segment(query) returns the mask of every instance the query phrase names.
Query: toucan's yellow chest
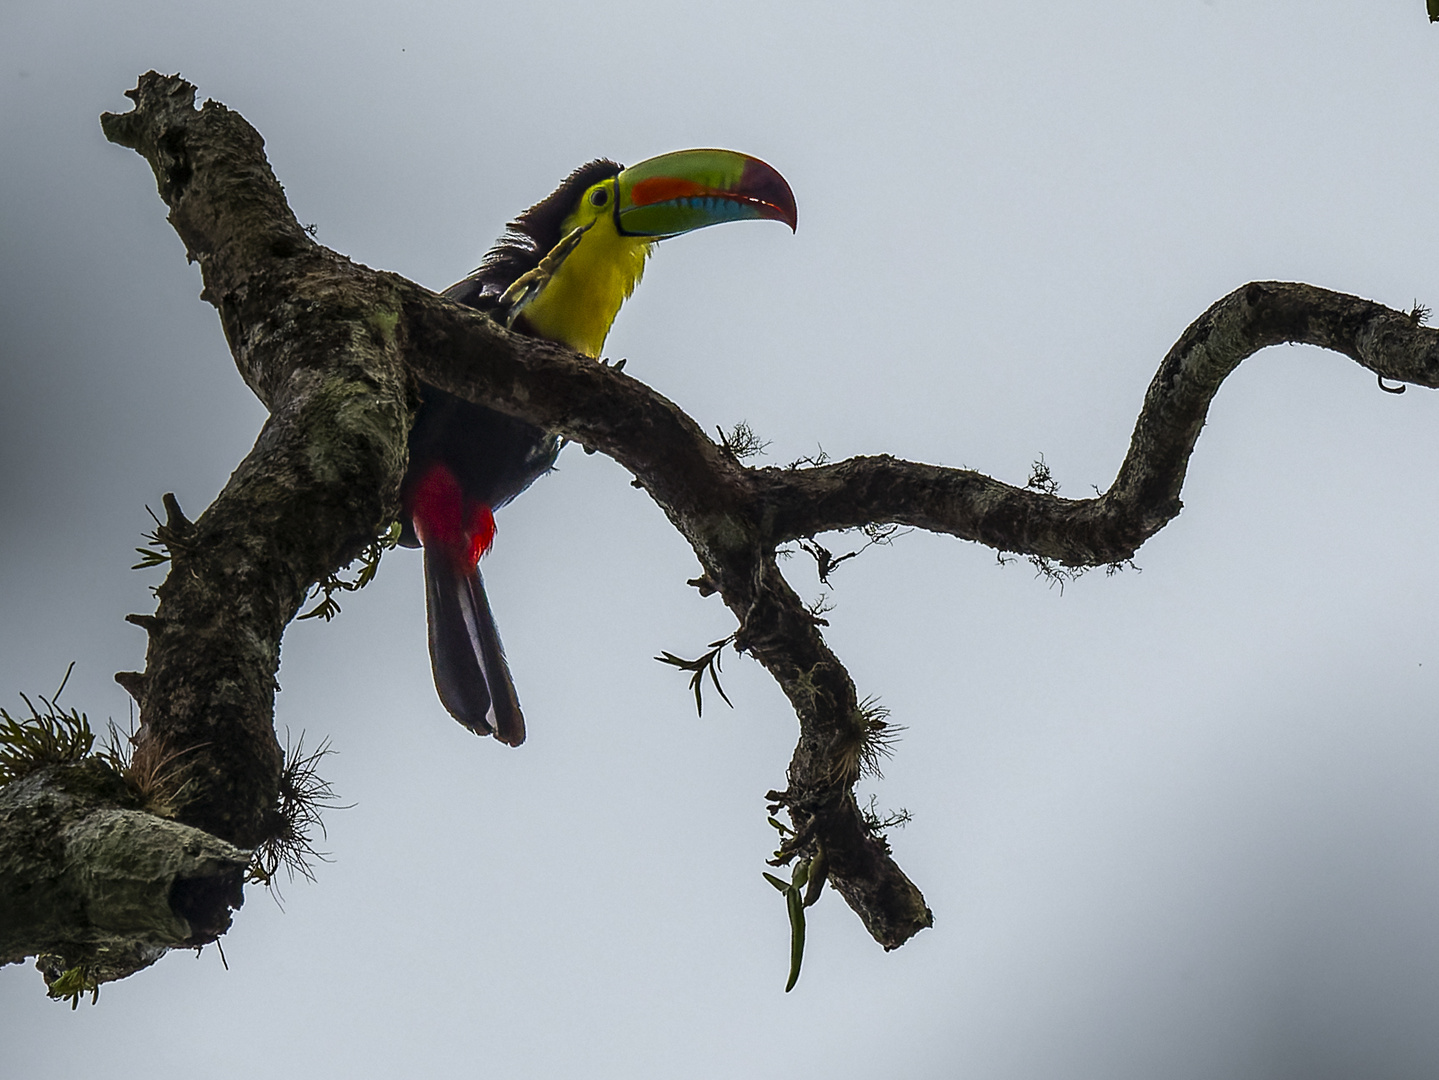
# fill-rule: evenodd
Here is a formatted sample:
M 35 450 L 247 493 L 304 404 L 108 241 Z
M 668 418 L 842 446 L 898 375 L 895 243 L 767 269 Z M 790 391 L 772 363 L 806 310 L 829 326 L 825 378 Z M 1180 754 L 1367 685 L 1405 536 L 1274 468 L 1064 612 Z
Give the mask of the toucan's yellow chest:
M 537 296 L 525 305 L 522 316 L 536 335 L 562 343 L 590 357 L 598 357 L 619 309 L 638 284 L 654 242 L 653 238 L 626 236 L 617 231 L 609 214 L 600 215 Z

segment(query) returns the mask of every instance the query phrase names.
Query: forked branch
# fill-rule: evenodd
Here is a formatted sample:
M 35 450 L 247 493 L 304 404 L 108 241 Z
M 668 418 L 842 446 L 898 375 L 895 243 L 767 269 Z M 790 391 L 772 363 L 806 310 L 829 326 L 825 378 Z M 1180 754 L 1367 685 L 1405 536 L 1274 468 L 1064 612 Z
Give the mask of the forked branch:
M 1109 491 L 1093 499 L 1070 500 L 982 475 L 879 456 L 785 468 L 749 468 L 726 442 L 715 443 L 681 408 L 626 374 L 551 343 L 520 336 L 397 275 L 371 270 L 315 243 L 296 222 L 264 156 L 262 139 L 241 117 L 215 102 L 195 110 L 193 85 L 151 72 L 140 79 L 132 112 L 102 118 L 106 135 L 150 162 L 173 225 L 205 277 L 205 299 L 216 306 L 241 375 L 271 412 L 255 448 L 213 505 L 192 524 L 171 501 L 165 529 L 171 568 L 155 615 L 136 619 L 151 634 L 146 671 L 121 679 L 141 703 L 140 745 L 187 749 L 187 798 L 176 819 L 247 848 L 274 835 L 281 763 L 273 732 L 273 682 L 281 635 L 311 587 L 357 556 L 395 518 L 416 378 L 546 428 L 608 455 L 629 469 L 691 545 L 701 565 L 703 593 L 718 592 L 737 620 L 734 645 L 758 659 L 780 684 L 800 722 L 800 737 L 782 788 L 769 795 L 792 819 L 779 859 L 818 865 L 882 946 L 893 949 L 933 921 L 921 894 L 897 866 L 875 817 L 857 805 L 852 788 L 887 732 L 819 631 L 821 621 L 790 588 L 775 563 L 778 547 L 837 529 L 901 523 L 1079 567 L 1122 562 L 1177 514 L 1187 464 L 1215 392 L 1240 361 L 1268 345 L 1299 341 L 1340 352 L 1392 382 L 1439 386 L 1439 335 L 1413 314 L 1298 283 L 1253 282 L 1219 301 L 1186 330 L 1165 358 L 1150 387 L 1124 464 Z

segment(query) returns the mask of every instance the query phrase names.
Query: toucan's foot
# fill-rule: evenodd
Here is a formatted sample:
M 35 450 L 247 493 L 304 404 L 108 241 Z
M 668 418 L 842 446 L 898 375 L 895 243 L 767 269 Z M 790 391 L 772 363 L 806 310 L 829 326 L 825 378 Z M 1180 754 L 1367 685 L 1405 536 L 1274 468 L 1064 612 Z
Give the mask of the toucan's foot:
M 584 234 L 592 226 L 593 222 L 571 231 L 542 258 L 536 267 L 517 278 L 500 297 L 499 303 L 506 312 L 506 327 L 512 327 L 516 318 L 528 304 L 538 297 L 568 256 L 575 250 Z

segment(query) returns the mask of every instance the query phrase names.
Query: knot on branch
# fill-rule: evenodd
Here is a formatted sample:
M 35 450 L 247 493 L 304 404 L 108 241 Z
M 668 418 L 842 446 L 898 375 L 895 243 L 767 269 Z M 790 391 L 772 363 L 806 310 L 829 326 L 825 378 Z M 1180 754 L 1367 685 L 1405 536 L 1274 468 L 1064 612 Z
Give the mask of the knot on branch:
M 140 708 L 144 707 L 146 680 L 144 673 L 132 671 L 121 671 L 115 673 L 113 677 L 115 682 L 121 686 L 127 692 Z M 133 621 L 133 616 L 127 617 L 127 621 Z
M 162 199 L 172 207 L 182 198 L 194 172 L 181 129 L 183 124 L 196 113 L 195 104 L 196 88 L 177 74 L 166 77 L 152 70 L 143 75 L 134 89 L 124 92 L 136 104 L 136 108 L 125 114 L 104 113 L 101 118 L 102 131 L 110 141 L 139 152 L 151 162 Z
M 170 126 L 186 114 L 195 113 L 196 88 L 177 73 L 167 76 L 151 70 L 140 77 L 136 87 L 124 92 L 124 96 L 133 101 L 136 107 L 128 113 L 120 114 L 106 112 L 101 115 L 102 131 L 110 141 L 148 156 L 145 140 L 151 128 Z

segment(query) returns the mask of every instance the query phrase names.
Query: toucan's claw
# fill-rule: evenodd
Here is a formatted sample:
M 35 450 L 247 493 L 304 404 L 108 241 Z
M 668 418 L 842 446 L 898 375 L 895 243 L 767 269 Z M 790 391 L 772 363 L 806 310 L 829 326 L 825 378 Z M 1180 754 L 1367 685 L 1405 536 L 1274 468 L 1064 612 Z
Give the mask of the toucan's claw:
M 536 267 L 517 278 L 500 296 L 499 303 L 506 312 L 506 328 L 512 328 L 516 318 L 530 302 L 537 298 L 568 256 L 575 250 L 586 231 L 592 226 L 592 222 L 571 231 L 542 258 Z

